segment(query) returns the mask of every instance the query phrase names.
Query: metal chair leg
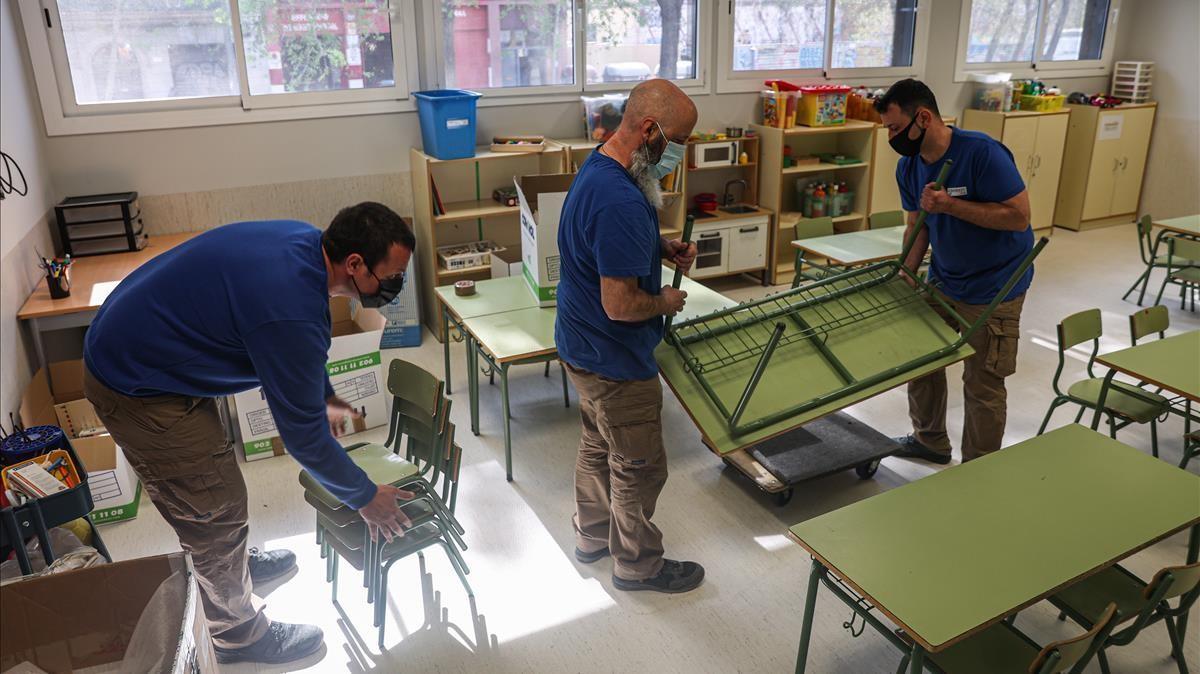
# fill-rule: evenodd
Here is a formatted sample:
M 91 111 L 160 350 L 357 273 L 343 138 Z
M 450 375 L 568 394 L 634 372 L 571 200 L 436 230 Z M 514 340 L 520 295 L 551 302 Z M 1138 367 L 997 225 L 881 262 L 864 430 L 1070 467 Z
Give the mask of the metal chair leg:
M 1079 411 L 1075 418 L 1074 423 L 1080 423 L 1083 416 L 1087 410 L 1087 406 L 1081 405 Z
M 1111 672 L 1105 653 L 1102 648 L 1097 654 L 1097 658 L 1102 674 L 1111 674 Z
M 1131 287 L 1126 292 L 1122 297 L 1123 301 L 1140 285 L 1147 280 L 1151 269 L 1148 266 L 1137 279 Z M 1139 307 L 1140 305 L 1140 299 L 1139 301 Z
M 1172 650 L 1172 655 L 1176 661 L 1177 667 L 1181 674 L 1188 674 L 1188 669 L 1185 654 L 1183 650 L 1180 635 L 1177 624 L 1173 618 L 1169 615 L 1165 617 L 1164 622 L 1171 642 Z
M 1115 417 L 1112 413 L 1108 415 L 1109 421 L 1110 436 L 1112 439 L 1116 439 L 1116 433 L 1117 429 L 1116 426 Z
M 1043 434 L 1056 408 L 1062 404 L 1059 398 L 1056 397 L 1052 402 L 1048 410 L 1038 431 L 1037 435 Z
M 1164 292 L 1167 285 L 1170 280 L 1169 272 L 1164 278 L 1154 302 L 1154 306 L 1160 304 Z
M 1153 457 L 1158 458 L 1159 454 L 1157 442 L 1157 419 L 1152 419 L 1150 424 L 1152 448 L 1152 453 Z

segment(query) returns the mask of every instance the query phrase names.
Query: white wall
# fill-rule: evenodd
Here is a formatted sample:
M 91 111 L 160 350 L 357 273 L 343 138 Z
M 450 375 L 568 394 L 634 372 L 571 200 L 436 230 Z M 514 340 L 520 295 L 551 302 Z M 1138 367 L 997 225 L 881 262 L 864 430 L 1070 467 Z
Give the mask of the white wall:
M 1140 210 L 1157 218 L 1175 217 L 1200 213 L 1200 66 L 1200 3 L 1195 0 L 1139 0 L 1135 3 L 1126 2 L 1118 39 L 1116 55 L 1118 60 L 1155 62 L 1152 93 L 1158 104 Z
M 0 0 L 0 148 L 18 162 L 28 183 L 28 193 L 24 197 L 12 194 L 0 202 L 0 418 L 7 419 L 7 412 L 17 409 L 20 394 L 30 377 L 28 350 L 24 334 L 14 316 L 38 281 L 40 274 L 35 262 L 34 248 L 46 254 L 53 253 L 46 217 L 55 196 L 45 150 L 45 132 L 33 85 L 23 38 L 19 33 L 14 0 Z

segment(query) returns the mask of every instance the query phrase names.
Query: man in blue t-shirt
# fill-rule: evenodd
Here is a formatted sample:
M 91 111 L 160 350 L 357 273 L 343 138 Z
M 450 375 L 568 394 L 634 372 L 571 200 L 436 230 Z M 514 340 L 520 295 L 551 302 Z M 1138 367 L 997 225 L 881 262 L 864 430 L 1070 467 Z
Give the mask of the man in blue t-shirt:
M 909 214 L 905 240 L 914 226 L 917 210 L 928 211 L 927 228 L 919 234 L 906 263 L 914 271 L 932 247 L 929 279 L 950 306 L 967 321 L 975 321 L 999 293 L 1034 246 L 1028 195 L 1008 148 L 983 133 L 951 128 L 942 123 L 935 97 L 925 84 L 908 78 L 896 83 L 874 104 L 890 134 L 889 143 L 901 156 L 896 173 L 904 210 Z M 1005 378 L 1015 372 L 1021 309 L 1034 272 L 1031 266 L 1007 293 L 985 324 L 969 341 L 975 353 L 965 361 L 963 380 L 965 416 L 961 450 L 965 462 L 1001 448 L 1006 422 Z M 900 439 L 900 456 L 919 458 L 943 465 L 951 460 L 951 445 L 946 428 L 947 380 L 943 369 L 909 383 L 908 390 L 913 433 Z M 932 189 L 932 185 L 946 160 L 954 160 L 942 191 Z M 958 330 L 958 323 L 943 315 L 947 323 Z
M 398 504 L 414 495 L 389 485 L 375 485 L 334 438 L 351 407 L 335 396 L 325 367 L 331 340 L 329 296 L 353 297 L 369 308 L 386 305 L 400 292 L 415 240 L 407 224 L 385 205 L 367 202 L 339 211 L 325 232 L 303 222 L 285 220 L 231 224 L 204 233 L 151 259 L 123 280 L 103 304 L 86 334 L 84 393 L 141 478 L 147 493 L 193 560 L 205 614 L 219 663 L 243 661 L 277 664 L 307 657 L 320 649 L 324 636 L 318 627 L 271 621 L 251 604 L 251 584 L 283 576 L 295 568 L 295 554 L 284 550 L 263 552 L 248 547 L 248 508 L 246 487 L 214 399 L 261 386 L 277 430 L 292 457 L 341 501 L 358 510 L 374 538 L 380 533 L 389 541 L 410 524 Z
M 617 133 L 588 156 L 573 181 L 562 210 L 558 237 L 560 261 L 555 342 L 579 395 L 583 431 L 576 464 L 575 557 L 588 564 L 611 554 L 614 560 L 613 583 L 617 589 L 675 593 L 688 591 L 700 585 L 705 572 L 699 564 L 663 559 L 662 532 L 650 521 L 668 473 L 661 434 L 662 389 L 653 352 L 662 338 L 663 318 L 682 309 L 687 294 L 661 282 L 661 259 L 669 259 L 686 271 L 694 259 L 696 247 L 661 237 L 656 209 L 662 205 L 661 180 L 676 170 L 684 156 L 686 142 L 698 117 L 694 103 L 668 80 L 650 80 L 632 89 Z

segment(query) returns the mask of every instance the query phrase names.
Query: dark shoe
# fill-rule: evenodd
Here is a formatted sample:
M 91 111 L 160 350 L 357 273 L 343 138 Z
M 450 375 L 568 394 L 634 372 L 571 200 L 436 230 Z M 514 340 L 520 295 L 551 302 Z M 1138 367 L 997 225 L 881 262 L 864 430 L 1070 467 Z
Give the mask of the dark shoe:
M 891 456 L 920 459 L 941 465 L 948 464 L 952 458 L 949 453 L 942 453 L 931 449 L 916 440 L 913 435 L 893 438 L 893 441 L 900 445 L 900 449 Z
M 614 575 L 612 580 L 615 588 L 626 591 L 653 591 L 665 593 L 683 593 L 694 589 L 700 585 L 704 577 L 704 568 L 698 564 L 690 561 L 683 562 L 672 560 L 664 560 L 664 564 L 657 576 L 643 580 L 627 580 Z
M 609 556 L 610 552 L 608 547 L 592 552 L 584 552 L 576 546 L 574 553 L 576 559 L 582 563 L 589 564 L 593 563 L 605 557 Z
M 312 625 L 292 624 L 272 621 L 266 634 L 253 644 L 237 649 L 214 648 L 218 663 L 225 664 L 240 662 L 248 662 L 276 664 L 289 662 L 307 657 L 317 652 L 323 645 L 323 633 L 321 629 Z
M 280 577 L 292 571 L 296 566 L 296 557 L 294 553 L 288 550 L 275 550 L 264 552 L 255 547 L 251 547 L 248 552 L 249 556 L 249 568 L 252 582 L 259 583 L 269 581 Z

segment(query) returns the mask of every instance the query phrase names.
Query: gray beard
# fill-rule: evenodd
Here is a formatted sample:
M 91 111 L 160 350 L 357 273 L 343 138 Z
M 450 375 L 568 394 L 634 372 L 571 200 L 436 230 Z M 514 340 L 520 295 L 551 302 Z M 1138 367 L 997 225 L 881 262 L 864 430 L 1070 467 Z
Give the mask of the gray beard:
M 649 144 L 642 144 L 633 154 L 629 172 L 647 200 L 656 209 L 661 209 L 663 205 L 663 196 L 661 182 L 653 177 L 649 171 L 654 163 L 651 159 Z

